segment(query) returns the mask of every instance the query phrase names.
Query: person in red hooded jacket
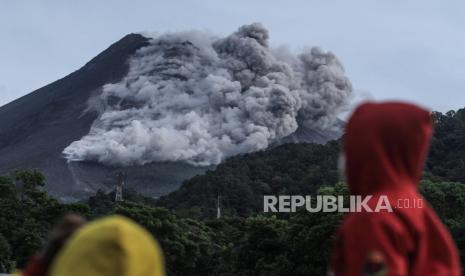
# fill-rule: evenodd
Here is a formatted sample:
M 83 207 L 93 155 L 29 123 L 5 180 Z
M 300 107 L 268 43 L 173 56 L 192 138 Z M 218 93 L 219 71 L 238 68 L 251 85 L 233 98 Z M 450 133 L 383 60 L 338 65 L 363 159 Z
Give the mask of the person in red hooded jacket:
M 383 209 L 379 212 L 370 212 L 366 211 L 349 213 L 344 219 L 337 234 L 335 247 L 331 264 L 331 270 L 334 275 L 407 275 L 421 276 L 430 275 L 446 275 L 450 276 L 461 275 L 461 267 L 458 253 L 452 238 L 435 213 L 418 192 L 418 185 L 429 146 L 429 142 L 432 132 L 432 121 L 430 112 L 411 104 L 392 102 L 383 103 L 364 103 L 356 109 L 347 124 L 344 139 L 345 173 L 351 195 L 372 196 L 367 205 L 373 210 L 381 196 L 387 198 L 392 210 Z

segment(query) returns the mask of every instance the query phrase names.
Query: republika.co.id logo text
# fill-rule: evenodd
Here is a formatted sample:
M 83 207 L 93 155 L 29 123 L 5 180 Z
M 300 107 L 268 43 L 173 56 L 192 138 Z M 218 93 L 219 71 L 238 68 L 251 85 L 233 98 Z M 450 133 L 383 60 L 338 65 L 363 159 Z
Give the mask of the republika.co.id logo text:
M 423 198 L 413 198 L 397 199 L 394 205 L 391 203 L 386 195 L 382 195 L 375 199 L 374 199 L 372 195 L 363 196 L 344 196 L 322 195 L 311 196 L 291 195 L 282 195 L 278 196 L 270 195 L 264 195 L 263 203 L 264 203 L 263 211 L 266 213 L 270 212 L 277 213 L 286 213 L 295 212 L 303 208 L 307 211 L 312 213 L 319 212 L 379 212 L 383 211 L 392 212 L 396 208 L 423 208 Z M 368 204 L 373 199 L 376 204 Z

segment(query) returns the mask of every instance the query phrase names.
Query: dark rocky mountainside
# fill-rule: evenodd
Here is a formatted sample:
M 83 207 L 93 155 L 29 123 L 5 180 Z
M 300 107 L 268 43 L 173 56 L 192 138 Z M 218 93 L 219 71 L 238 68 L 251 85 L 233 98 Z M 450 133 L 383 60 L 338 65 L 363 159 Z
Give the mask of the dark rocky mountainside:
M 94 95 L 99 93 L 102 85 L 118 81 L 125 76 L 128 70 L 127 58 L 138 49 L 146 45 L 149 39 L 137 34 L 130 34 L 114 44 L 89 62 L 84 67 L 61 79 L 0 108 L 0 173 L 8 173 L 16 169 L 25 168 L 36 168 L 42 171 L 47 179 L 47 190 L 53 194 L 65 199 L 78 198 L 87 194 L 92 194 L 99 188 L 106 190 L 113 187 L 115 175 L 119 168 L 107 167 L 93 163 L 74 163 L 68 164 L 62 156 L 62 150 L 73 141 L 77 140 L 88 133 L 93 122 L 98 115 L 94 112 L 86 112 L 88 100 Z M 182 164 L 163 163 L 159 164 L 125 168 L 128 177 L 127 182 L 130 187 L 132 183 L 137 183 L 137 190 L 154 195 L 163 194 L 172 190 L 172 185 L 178 185 L 182 180 L 204 171 L 204 169 Z

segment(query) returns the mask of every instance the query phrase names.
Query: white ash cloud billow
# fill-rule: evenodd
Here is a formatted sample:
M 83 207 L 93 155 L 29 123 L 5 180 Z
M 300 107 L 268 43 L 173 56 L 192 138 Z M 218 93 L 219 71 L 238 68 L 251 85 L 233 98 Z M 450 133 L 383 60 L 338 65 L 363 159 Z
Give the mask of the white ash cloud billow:
M 218 164 L 225 158 L 233 155 L 261 150 L 296 131 L 300 123 L 321 128 L 330 127 L 349 100 L 352 89 L 350 82 L 345 76 L 343 67 L 334 54 L 315 48 L 308 49 L 297 55 L 268 47 L 268 32 L 260 23 L 240 27 L 238 31 L 224 38 L 218 38 L 202 32 L 192 32 L 165 34 L 151 40 L 150 45 L 140 49 L 129 61 L 129 72 L 122 82 L 104 85 L 100 98 L 102 109 L 99 117 L 91 128 L 90 133 L 66 148 L 63 155 L 70 161 L 95 161 L 110 165 L 137 165 L 158 161 L 184 161 L 194 165 L 207 165 Z

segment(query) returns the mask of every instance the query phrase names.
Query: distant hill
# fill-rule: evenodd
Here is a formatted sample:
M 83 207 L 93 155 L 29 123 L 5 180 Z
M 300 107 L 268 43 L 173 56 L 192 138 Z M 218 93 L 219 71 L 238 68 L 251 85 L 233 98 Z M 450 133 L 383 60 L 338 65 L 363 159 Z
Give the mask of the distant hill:
M 197 176 L 185 182 L 180 189 L 159 199 L 158 204 L 192 217 L 215 217 L 217 196 L 219 195 L 224 215 L 233 215 L 246 216 L 260 212 L 263 208 L 263 195 L 290 194 L 314 194 L 322 185 L 331 186 L 339 182 L 339 175 L 337 169 L 337 162 L 340 150 L 339 141 L 332 141 L 324 145 L 303 143 L 297 144 L 287 144 L 264 151 L 233 157 L 221 164 L 213 171 L 209 171 L 205 175 Z
M 238 156 L 227 160 L 214 171 L 209 171 L 204 175 L 195 177 L 185 182 L 180 189 L 159 199 L 159 204 L 165 207 L 176 210 L 178 213 L 193 217 L 215 217 L 217 196 L 221 195 L 221 203 L 225 213 L 229 215 L 247 216 L 261 211 L 263 207 L 263 195 L 268 194 L 313 194 L 322 186 L 331 186 L 340 181 L 337 169 L 337 161 L 341 146 L 339 141 L 332 141 L 326 144 L 287 144 L 261 152 Z M 431 144 L 429 156 L 425 165 L 425 171 L 424 178 L 436 181 L 451 181 L 465 183 L 465 108 L 457 111 L 450 111 L 445 114 L 438 112 L 433 113 L 435 129 Z

